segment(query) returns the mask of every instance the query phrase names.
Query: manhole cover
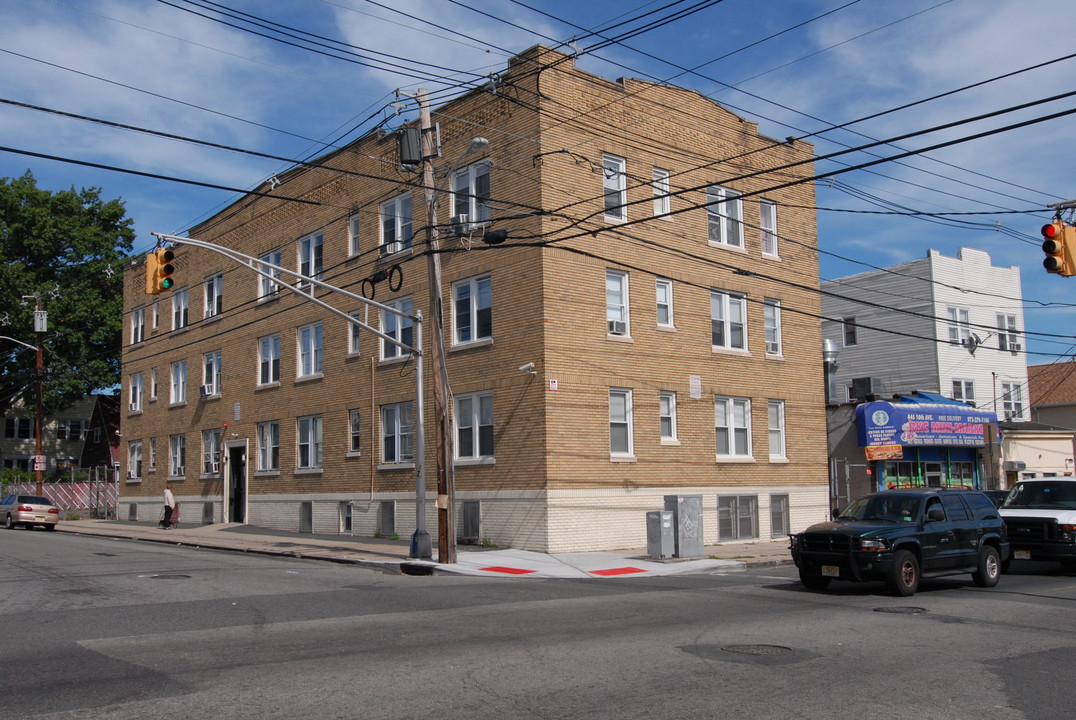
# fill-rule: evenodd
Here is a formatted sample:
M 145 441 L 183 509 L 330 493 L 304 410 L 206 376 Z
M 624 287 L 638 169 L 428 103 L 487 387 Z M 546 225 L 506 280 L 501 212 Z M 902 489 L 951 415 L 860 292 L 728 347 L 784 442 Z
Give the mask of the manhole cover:
M 783 654 L 792 652 L 791 648 L 782 646 L 770 645 L 729 645 L 722 647 L 722 650 L 733 653 L 758 656 Z
M 922 614 L 927 612 L 926 608 L 916 607 L 883 607 L 874 609 L 875 612 L 899 614 Z
M 153 579 L 162 579 L 169 580 L 184 579 L 188 579 L 192 576 L 183 574 L 160 574 L 149 576 Z

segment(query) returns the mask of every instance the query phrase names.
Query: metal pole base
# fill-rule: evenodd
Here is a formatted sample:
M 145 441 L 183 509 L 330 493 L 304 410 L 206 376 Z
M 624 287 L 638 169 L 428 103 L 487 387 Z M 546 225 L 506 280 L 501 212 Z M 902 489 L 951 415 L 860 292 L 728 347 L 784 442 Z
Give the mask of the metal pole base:
M 416 530 L 412 536 L 409 557 L 415 559 L 432 559 L 432 546 L 430 534 L 423 530 Z

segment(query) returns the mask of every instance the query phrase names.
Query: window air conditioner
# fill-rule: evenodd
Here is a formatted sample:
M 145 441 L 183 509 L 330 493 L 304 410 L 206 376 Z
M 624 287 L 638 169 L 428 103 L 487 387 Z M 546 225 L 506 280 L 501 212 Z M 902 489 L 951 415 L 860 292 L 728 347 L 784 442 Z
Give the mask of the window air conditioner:
M 129 407 L 129 408 L 131 412 L 135 412 L 139 410 L 140 408 L 138 403 L 136 402 L 132 402 Z
M 133 471 L 128 471 L 127 475 L 127 479 L 134 479 L 136 476 Z
M 209 385 L 201 385 L 200 388 L 200 396 L 205 397 L 215 394 L 213 390 L 213 386 Z
M 181 476 L 185 475 L 185 467 L 183 466 L 177 466 L 175 475 L 177 476 Z
M 618 335 L 622 336 L 627 334 L 626 322 L 609 320 L 608 323 L 608 333 L 612 335 Z
M 1012 352 L 1020 352 L 1022 349 L 1022 345 L 1019 343 L 1010 343 L 1009 348 Z
M 220 472 L 220 467 L 221 467 L 219 462 L 215 462 L 211 463 L 211 473 L 216 474 Z
M 450 223 L 452 234 L 457 237 L 465 235 L 471 232 L 473 227 L 469 221 L 469 214 L 460 214 L 451 218 Z

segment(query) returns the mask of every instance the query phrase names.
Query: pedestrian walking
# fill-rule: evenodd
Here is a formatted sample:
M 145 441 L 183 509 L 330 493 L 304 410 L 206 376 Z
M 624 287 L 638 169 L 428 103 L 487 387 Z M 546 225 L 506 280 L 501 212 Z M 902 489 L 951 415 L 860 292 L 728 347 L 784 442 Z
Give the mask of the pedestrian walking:
M 170 528 L 172 515 L 175 508 L 176 504 L 170 485 L 167 484 L 163 492 L 164 506 L 164 513 L 161 523 L 161 528 L 166 529 Z

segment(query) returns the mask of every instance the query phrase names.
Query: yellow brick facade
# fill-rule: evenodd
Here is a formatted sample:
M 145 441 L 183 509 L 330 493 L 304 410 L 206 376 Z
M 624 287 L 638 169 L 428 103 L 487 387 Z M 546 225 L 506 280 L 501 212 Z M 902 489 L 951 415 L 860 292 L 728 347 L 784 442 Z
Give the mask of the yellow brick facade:
M 446 232 L 452 203 L 444 193 L 439 202 L 447 368 L 453 394 L 492 393 L 494 457 L 454 464 L 458 530 L 463 502 L 479 508 L 480 536 L 497 544 L 551 552 L 631 547 L 646 544 L 645 511 L 660 509 L 665 494 L 703 494 L 705 541 L 719 540 L 719 496 L 754 498 L 754 530 L 740 526 L 739 541 L 781 533 L 771 526 L 771 496 L 788 497 L 784 521 L 794 530 L 826 513 L 827 491 L 814 191 L 810 161 L 774 173 L 767 170 L 811 159 L 809 144 L 765 139 L 753 125 L 692 91 L 639 81 L 610 81 L 577 70 L 569 57 L 535 47 L 512 60 L 495 93 L 475 91 L 434 111 L 444 149 L 436 165 L 443 172 L 477 134 L 489 139 L 491 228 L 508 230 L 508 241 L 497 247 Z M 163 485 L 170 482 L 189 519 L 235 520 L 290 530 L 346 531 L 343 516 L 350 511 L 351 533 L 413 532 L 415 468 L 383 462 L 381 407 L 415 399 L 414 360 L 381 360 L 380 338 L 361 330 L 359 353 L 350 353 L 348 322 L 286 290 L 270 300 L 258 299 L 259 277 L 249 268 L 202 248 L 176 247 L 176 289 L 189 288 L 189 327 L 171 331 L 172 293 L 145 296 L 142 261 L 133 261 L 126 275 L 125 312 L 144 306 L 146 339 L 124 346 L 124 392 L 129 393 L 132 374 L 142 373 L 145 390 L 141 410 L 124 414 L 123 440 L 141 442 L 144 471 L 121 487 L 121 516 L 155 518 Z M 365 278 L 398 264 L 403 280 L 398 292 L 379 281 L 374 299 L 382 303 L 410 296 L 417 311 L 428 309 L 425 205 L 420 172 L 398 165 L 395 136 L 377 133 L 279 177 L 189 232 L 191 237 L 257 257 L 278 248 L 286 268 L 297 268 L 300 238 L 322 233 L 323 281 L 359 294 Z M 487 274 L 491 280 L 493 338 L 463 345 L 453 344 L 453 284 Z M 743 193 L 743 249 L 708 242 L 706 188 L 716 184 Z M 715 395 L 750 400 L 750 457 L 722 458 L 716 454 Z M 711 346 L 711 290 L 745 296 L 747 350 L 719 350 Z M 381 259 L 380 204 L 407 192 L 412 197 L 414 247 Z M 625 159 L 628 221 L 614 224 L 603 217 L 603 156 Z M 627 274 L 630 331 L 625 337 L 608 334 L 605 278 L 609 269 Z M 631 456 L 610 453 L 610 387 L 631 390 Z M 298 469 L 297 418 L 319 415 L 323 426 L 321 467 Z M 298 328 L 322 323 L 322 372 L 298 379 Z M 279 470 L 258 471 L 257 423 L 279 422 Z M 258 338 L 280 336 L 280 382 L 259 387 Z M 427 397 L 427 524 L 436 535 L 433 401 Z M 780 301 L 783 353 L 772 357 L 765 350 L 763 301 Z M 760 197 L 777 205 L 778 257 L 761 254 Z M 767 401 L 783 400 L 785 457 L 770 459 Z M 223 446 L 221 472 L 201 473 L 202 432 L 219 428 Z M 203 355 L 220 350 L 222 358 L 221 393 L 201 399 Z M 223 313 L 204 320 L 204 279 L 223 272 Z M 676 392 L 676 438 L 662 441 L 658 406 L 661 392 Z M 671 173 L 670 215 L 654 217 L 654 168 Z M 656 279 L 672 281 L 673 326 L 658 327 Z M 170 403 L 170 366 L 181 359 L 188 365 L 186 403 Z M 169 478 L 169 436 L 186 436 L 186 474 Z M 315 296 L 348 313 L 363 303 L 318 289 Z M 351 451 L 350 415 L 360 411 L 359 452 Z M 357 214 L 359 254 L 351 254 L 349 231 Z M 156 438 L 156 466 L 150 470 L 150 438 Z M 150 375 L 157 369 L 157 397 L 150 398 Z M 382 327 L 376 308 L 368 313 L 371 326 Z

